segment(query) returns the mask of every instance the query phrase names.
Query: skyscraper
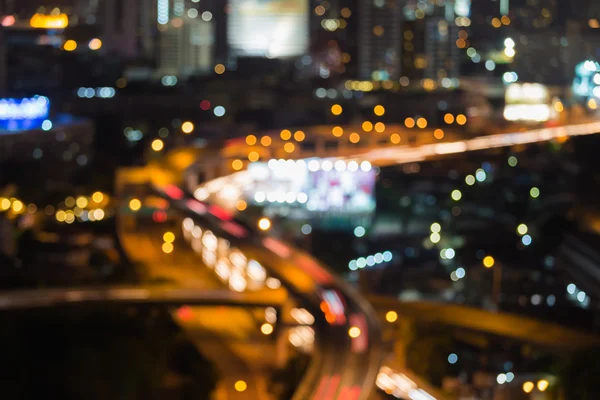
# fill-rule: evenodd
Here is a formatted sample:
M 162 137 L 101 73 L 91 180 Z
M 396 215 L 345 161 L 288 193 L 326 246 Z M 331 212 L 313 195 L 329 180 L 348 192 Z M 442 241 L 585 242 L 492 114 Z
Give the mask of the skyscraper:
M 308 0 L 230 0 L 228 17 L 227 34 L 230 51 L 233 56 L 246 56 L 276 58 L 281 58 L 299 56 L 304 54 L 308 51 L 309 32 L 309 4 Z
M 104 13 L 102 20 L 102 36 L 104 40 L 104 46 L 106 51 L 116 54 L 124 58 L 135 58 L 140 55 L 141 48 L 139 45 L 138 35 L 141 10 L 143 9 L 142 4 L 142 0 L 103 0 Z
M 380 0 L 362 1 L 358 5 L 359 23 L 358 45 L 359 61 L 359 78 L 364 79 L 373 79 L 378 80 L 397 79 L 400 75 L 400 59 L 402 15 L 402 7 L 400 2 Z
M 425 69 L 425 77 L 437 81 L 444 81 L 445 78 L 458 78 L 460 70 L 459 59 L 460 55 L 459 50 L 455 43 L 458 36 L 458 28 L 453 20 L 449 21 L 442 17 L 431 17 L 426 20 L 425 37 L 425 51 L 427 63 Z
M 157 22 L 159 26 L 159 63 L 158 74 L 166 75 L 186 76 L 210 72 L 214 65 L 214 52 L 215 30 L 213 15 L 210 11 L 206 10 L 202 12 L 197 9 L 195 2 L 187 2 L 183 0 L 157 0 Z

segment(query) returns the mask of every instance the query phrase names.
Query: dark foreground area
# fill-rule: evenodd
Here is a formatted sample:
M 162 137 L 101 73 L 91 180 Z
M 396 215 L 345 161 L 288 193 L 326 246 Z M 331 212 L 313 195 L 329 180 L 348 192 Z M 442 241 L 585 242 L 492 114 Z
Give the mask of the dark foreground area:
M 160 308 L 121 308 L 85 309 L 69 307 L 65 308 L 0 313 L 0 351 L 2 358 L 0 365 L 0 398 L 8 400 L 49 398 L 64 399 L 162 399 L 209 399 L 218 379 L 216 371 L 211 363 L 202 357 L 172 322 L 167 310 Z

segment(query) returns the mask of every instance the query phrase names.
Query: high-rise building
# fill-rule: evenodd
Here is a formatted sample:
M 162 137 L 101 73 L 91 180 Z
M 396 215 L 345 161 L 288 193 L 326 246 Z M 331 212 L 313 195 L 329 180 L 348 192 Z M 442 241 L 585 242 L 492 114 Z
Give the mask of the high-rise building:
M 141 0 L 103 0 L 104 13 L 102 23 L 102 34 L 105 51 L 112 53 L 124 58 L 136 58 L 141 53 L 141 47 L 139 44 L 138 35 L 140 28 L 140 13 L 143 8 Z
M 403 17 L 403 9 L 401 2 L 381 0 L 361 1 L 358 6 L 359 24 L 358 34 L 359 78 L 364 79 L 372 79 L 379 80 L 396 79 L 400 76 L 401 68 L 400 64 L 401 44 L 401 29 Z
M 460 54 L 456 44 L 459 28 L 455 21 L 456 17 L 467 18 L 470 14 L 471 0 L 449 0 L 445 1 L 425 0 L 406 0 L 402 1 L 380 0 L 359 2 L 358 14 L 359 18 L 358 50 L 359 58 L 359 77 L 363 79 L 386 80 L 405 76 L 411 79 L 429 78 L 440 81 L 446 78 L 457 78 L 459 74 Z
M 444 86 L 449 87 L 452 83 L 444 79 L 458 78 L 460 71 L 460 50 L 456 45 L 456 41 L 459 29 L 452 18 L 449 22 L 446 18 L 440 17 L 431 17 L 426 20 L 425 27 L 425 55 L 426 63 L 424 77 L 446 83 Z
M 309 0 L 230 0 L 228 5 L 227 32 L 229 50 L 232 56 L 241 56 L 279 58 L 294 57 L 306 54 L 309 42 Z
M 187 2 L 183 0 L 157 0 L 157 22 L 159 26 L 159 53 L 158 74 L 163 75 L 188 76 L 196 74 L 202 74 L 211 71 L 214 66 L 214 54 L 215 28 L 212 14 L 209 10 L 200 11 L 195 6 L 194 2 Z

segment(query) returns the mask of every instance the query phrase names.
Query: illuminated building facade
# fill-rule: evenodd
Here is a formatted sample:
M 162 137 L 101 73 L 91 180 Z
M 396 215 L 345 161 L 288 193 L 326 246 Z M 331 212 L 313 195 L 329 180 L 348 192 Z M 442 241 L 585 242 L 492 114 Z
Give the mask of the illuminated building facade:
M 172 20 L 169 26 L 161 32 L 159 46 L 159 74 L 164 75 L 187 76 L 200 73 L 206 73 L 212 70 L 214 63 L 213 49 L 214 43 L 214 25 L 212 21 L 207 21 L 192 19 L 185 17 L 182 18 L 176 17 L 177 19 Z
M 158 74 L 162 76 L 168 75 L 181 76 L 208 73 L 214 67 L 215 61 L 214 53 L 215 41 L 215 17 L 211 9 L 210 5 L 204 4 L 202 8 L 197 7 L 199 3 L 186 0 L 156 0 L 155 5 L 156 15 L 155 22 L 159 27 L 158 56 Z
M 26 98 L 16 99 L 12 98 L 6 99 L 0 99 L 0 130 L 9 131 L 15 131 L 27 129 L 37 129 L 41 127 L 44 121 L 49 115 L 50 104 L 48 98 L 41 96 L 36 96 L 32 98 Z
M 309 42 L 309 0 L 264 0 L 260 1 L 246 0 L 230 0 L 227 22 L 227 35 L 230 52 L 232 56 L 262 57 L 275 58 L 286 58 L 300 56 L 307 53 Z
M 64 179 L 68 181 L 72 175 L 88 165 L 91 160 L 95 129 L 92 121 L 74 117 L 67 114 L 50 114 L 50 102 L 47 97 L 39 96 L 28 98 L 8 98 L 0 99 L 0 163 L 9 162 L 18 162 L 20 167 L 31 166 L 26 170 L 35 171 L 35 179 L 46 178 L 48 183 L 55 179 Z

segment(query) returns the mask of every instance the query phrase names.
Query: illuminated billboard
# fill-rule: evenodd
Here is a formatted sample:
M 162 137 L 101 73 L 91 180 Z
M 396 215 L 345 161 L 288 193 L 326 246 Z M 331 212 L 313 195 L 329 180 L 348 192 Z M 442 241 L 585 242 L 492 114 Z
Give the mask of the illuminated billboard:
M 509 121 L 518 121 L 541 122 L 547 121 L 556 117 L 556 112 L 551 106 L 551 99 L 547 87 L 541 84 L 533 83 L 512 83 L 506 87 L 505 101 L 504 118 Z
M 69 24 L 68 16 L 65 13 L 48 15 L 37 13 L 34 14 L 30 20 L 30 26 L 34 28 L 53 29 L 61 29 L 66 28 Z
M 233 53 L 239 56 L 253 56 L 273 58 L 282 58 L 303 55 L 307 51 L 309 36 L 308 28 L 309 22 L 309 7 L 308 0 L 230 0 L 228 19 L 228 43 Z
M 286 205 L 290 207 L 302 209 L 311 212 L 338 212 L 342 214 L 361 214 L 373 212 L 375 208 L 374 188 L 375 184 L 375 171 L 368 162 L 333 160 L 313 159 L 309 160 L 272 160 L 267 163 L 252 163 L 248 168 L 254 183 L 246 194 L 255 204 L 264 205 Z
M 14 131 L 28 129 L 33 129 L 39 127 L 49 114 L 50 103 L 47 97 L 41 96 L 36 96 L 32 98 L 26 98 L 16 99 L 12 98 L 4 99 L 0 99 L 0 129 L 5 130 Z

